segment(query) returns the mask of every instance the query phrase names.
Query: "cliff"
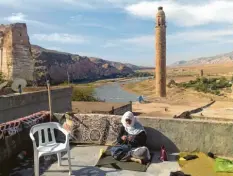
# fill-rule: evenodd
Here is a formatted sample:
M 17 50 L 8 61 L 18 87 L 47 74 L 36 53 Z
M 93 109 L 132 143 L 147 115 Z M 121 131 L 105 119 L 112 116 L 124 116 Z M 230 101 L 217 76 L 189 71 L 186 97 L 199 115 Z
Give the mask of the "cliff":
M 114 64 L 116 62 L 112 62 L 101 59 L 95 58 L 91 58 L 84 56 L 51 50 L 48 50 L 38 46 L 32 44 L 32 54 L 35 61 L 35 65 L 34 78 L 37 82 L 37 84 L 44 84 L 46 77 L 50 79 L 53 84 L 61 83 L 68 80 L 68 75 L 71 80 L 76 81 L 89 80 L 93 80 L 107 78 L 113 78 L 123 76 L 125 76 L 134 72 L 133 70 L 125 65 L 120 63 Z

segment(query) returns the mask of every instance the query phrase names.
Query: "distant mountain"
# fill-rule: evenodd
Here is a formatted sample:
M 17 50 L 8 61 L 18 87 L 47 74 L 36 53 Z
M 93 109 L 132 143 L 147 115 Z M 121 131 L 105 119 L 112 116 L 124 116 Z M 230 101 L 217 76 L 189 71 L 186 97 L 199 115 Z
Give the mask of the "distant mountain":
M 105 62 L 109 64 L 114 67 L 119 68 L 117 69 L 121 69 L 122 66 L 125 66 L 135 71 L 138 70 L 147 69 L 151 69 L 154 67 L 149 67 L 139 66 L 128 63 L 123 63 L 111 61 L 107 61 L 100 58 L 90 57 L 90 59 L 92 62 L 99 63 L 105 63 Z
M 34 61 L 35 59 L 34 77 L 38 84 L 44 84 L 47 76 L 48 79 L 48 76 L 53 83 L 61 83 L 67 80 L 69 75 L 70 80 L 78 81 L 89 80 L 94 80 L 106 78 L 113 78 L 125 76 L 131 74 L 135 71 L 126 65 L 118 62 L 107 61 L 102 59 L 92 57 L 82 56 L 77 54 L 73 54 L 51 50 L 46 49 L 36 45 L 31 45 L 31 49 Z
M 170 65 L 171 66 L 183 66 L 200 65 L 217 64 L 233 64 L 233 52 L 230 52 L 230 53 L 215 55 L 217 56 L 207 57 L 203 57 L 195 59 L 184 61 L 184 60 L 176 62 Z
M 152 67 L 140 66 L 132 65 L 134 64 L 125 63 L 125 65 L 133 70 L 144 70 L 149 69 L 153 69 L 156 67 Z

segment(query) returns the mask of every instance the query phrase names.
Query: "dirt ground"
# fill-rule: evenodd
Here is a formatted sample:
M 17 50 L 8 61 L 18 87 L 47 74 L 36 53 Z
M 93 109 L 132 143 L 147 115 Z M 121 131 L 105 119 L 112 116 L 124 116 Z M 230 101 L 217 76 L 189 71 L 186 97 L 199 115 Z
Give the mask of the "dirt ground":
M 219 96 L 205 93 L 198 92 L 191 89 L 178 88 L 178 87 L 167 88 L 167 98 L 162 98 L 156 97 L 155 92 L 155 80 L 146 80 L 141 82 L 135 83 L 126 84 L 122 85 L 125 90 L 136 93 L 140 95 L 143 95 L 148 102 L 143 104 L 139 104 L 138 102 L 133 103 L 133 111 L 142 116 L 169 117 L 171 118 L 175 115 L 180 115 L 182 112 L 199 108 L 206 105 L 214 100 L 216 101 L 214 104 L 200 112 L 192 115 L 198 118 L 205 118 L 228 119 L 233 119 L 233 97 L 232 93 L 227 93 L 223 96 Z M 174 79 L 177 82 L 186 82 L 190 80 L 195 79 L 202 68 L 204 70 L 204 74 L 209 75 L 206 77 L 216 77 L 225 76 L 229 78 L 233 76 L 233 65 L 213 65 L 209 66 L 189 67 L 168 68 L 168 74 L 167 83 L 170 79 Z

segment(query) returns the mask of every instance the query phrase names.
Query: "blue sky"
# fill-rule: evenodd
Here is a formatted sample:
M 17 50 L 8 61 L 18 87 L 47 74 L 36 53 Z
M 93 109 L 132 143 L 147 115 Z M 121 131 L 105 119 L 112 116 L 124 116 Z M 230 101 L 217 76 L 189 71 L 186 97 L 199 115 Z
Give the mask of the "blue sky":
M 169 64 L 181 60 L 187 60 L 204 56 L 210 56 L 222 53 L 233 51 L 233 1 L 229 0 L 196 0 L 192 2 L 189 0 L 0 0 L 0 22 L 4 24 L 19 22 L 23 22 L 27 23 L 31 43 L 39 45 L 46 48 L 75 53 L 80 55 L 100 57 L 104 59 L 146 66 L 154 66 L 155 62 L 154 36 L 155 16 L 158 6 L 163 6 L 166 14 L 168 27 L 167 30 L 167 63 Z

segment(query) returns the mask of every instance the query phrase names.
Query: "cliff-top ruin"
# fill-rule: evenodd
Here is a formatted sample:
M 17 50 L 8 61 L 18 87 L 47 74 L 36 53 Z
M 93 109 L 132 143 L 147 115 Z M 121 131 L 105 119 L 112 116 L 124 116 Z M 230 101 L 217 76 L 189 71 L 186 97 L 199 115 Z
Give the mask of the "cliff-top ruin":
M 33 80 L 33 67 L 34 67 L 32 55 L 31 50 L 31 46 L 29 41 L 29 37 L 27 32 L 27 28 L 26 24 L 22 23 L 14 23 L 16 24 L 4 25 L 0 25 L 0 72 L 2 72 L 5 78 L 5 79 L 10 80 L 17 78 L 23 78 L 27 80 Z

